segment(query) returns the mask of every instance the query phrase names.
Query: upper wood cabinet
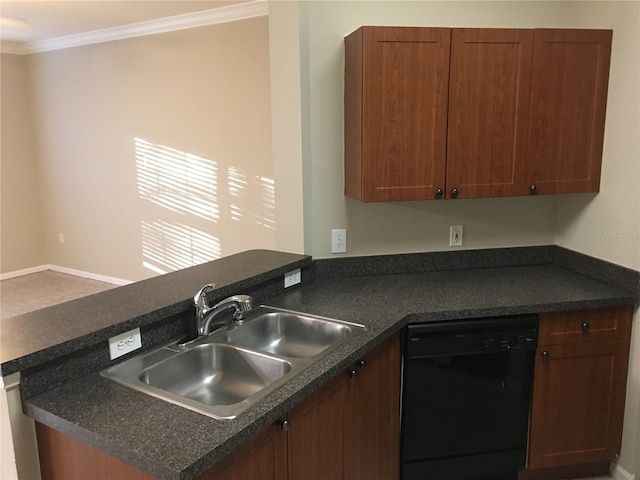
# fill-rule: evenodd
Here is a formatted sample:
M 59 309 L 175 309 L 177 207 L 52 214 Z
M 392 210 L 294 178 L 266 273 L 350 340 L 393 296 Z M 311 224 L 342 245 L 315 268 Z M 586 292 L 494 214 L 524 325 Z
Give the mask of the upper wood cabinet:
M 526 169 L 526 179 L 537 193 L 560 193 L 595 192 L 599 190 L 612 34 L 612 30 L 550 30 L 542 29 L 535 31 L 531 101 Z
M 531 73 L 531 58 L 533 47 L 533 30 L 485 29 L 453 29 L 451 48 L 447 154 L 446 165 L 446 198 L 459 198 L 492 197 L 520 195 L 523 191 L 523 157 L 525 152 L 527 129 L 526 114 L 528 110 Z
M 444 188 L 445 174 L 447 110 L 450 40 L 450 28 L 363 27 L 345 39 L 345 193 L 361 201 L 385 201 L 435 199 L 436 190 Z
M 598 190 L 611 36 L 611 31 L 506 29 L 460 29 L 413 27 L 362 27 L 345 38 L 345 195 L 364 202 L 512 196 L 536 193 L 562 193 Z

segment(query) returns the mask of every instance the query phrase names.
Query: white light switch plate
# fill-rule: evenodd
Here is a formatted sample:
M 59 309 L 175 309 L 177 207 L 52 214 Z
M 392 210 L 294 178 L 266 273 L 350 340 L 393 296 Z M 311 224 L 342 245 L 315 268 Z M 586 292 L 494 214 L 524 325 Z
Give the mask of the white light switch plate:
M 110 358 L 112 360 L 142 347 L 140 329 L 136 328 L 113 337 L 109 338 L 109 344 Z
M 331 232 L 332 236 L 331 253 L 346 253 L 347 249 L 346 244 L 347 240 L 346 233 L 346 229 L 333 229 Z

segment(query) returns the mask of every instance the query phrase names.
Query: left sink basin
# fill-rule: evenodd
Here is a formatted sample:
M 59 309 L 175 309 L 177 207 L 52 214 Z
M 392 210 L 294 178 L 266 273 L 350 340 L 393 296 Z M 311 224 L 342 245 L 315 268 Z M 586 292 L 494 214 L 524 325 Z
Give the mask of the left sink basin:
M 203 344 L 178 354 L 143 370 L 139 378 L 144 383 L 196 401 L 206 405 L 230 405 L 244 401 L 286 374 L 291 370 L 291 364 L 286 361 L 221 344 Z
M 181 350 L 169 347 L 164 347 L 132 358 L 101 372 L 102 375 L 128 387 L 215 418 L 222 419 L 231 419 L 280 386 L 292 375 L 292 364 L 286 360 L 225 344 L 206 342 Z

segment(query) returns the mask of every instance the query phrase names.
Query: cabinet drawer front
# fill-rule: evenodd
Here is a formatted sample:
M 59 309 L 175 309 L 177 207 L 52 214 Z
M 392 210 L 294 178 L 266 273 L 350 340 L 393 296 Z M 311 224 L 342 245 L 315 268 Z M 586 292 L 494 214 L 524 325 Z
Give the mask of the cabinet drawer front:
M 587 310 L 564 312 L 552 312 L 540 314 L 540 322 L 539 345 L 549 345 L 622 338 L 629 335 L 632 315 L 632 305 L 619 307 Z

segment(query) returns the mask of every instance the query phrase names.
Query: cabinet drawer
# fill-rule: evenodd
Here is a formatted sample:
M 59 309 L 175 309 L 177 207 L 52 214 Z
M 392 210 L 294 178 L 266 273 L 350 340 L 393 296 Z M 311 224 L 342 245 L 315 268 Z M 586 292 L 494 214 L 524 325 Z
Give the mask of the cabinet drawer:
M 619 307 L 585 310 L 562 312 L 551 312 L 540 314 L 540 320 L 539 345 L 549 345 L 622 338 L 629 335 L 632 315 L 632 306 L 623 306 Z

